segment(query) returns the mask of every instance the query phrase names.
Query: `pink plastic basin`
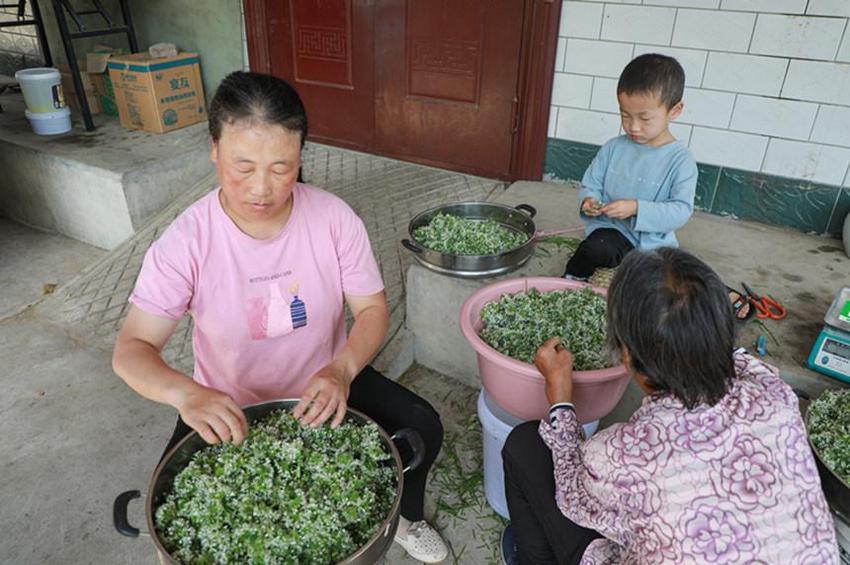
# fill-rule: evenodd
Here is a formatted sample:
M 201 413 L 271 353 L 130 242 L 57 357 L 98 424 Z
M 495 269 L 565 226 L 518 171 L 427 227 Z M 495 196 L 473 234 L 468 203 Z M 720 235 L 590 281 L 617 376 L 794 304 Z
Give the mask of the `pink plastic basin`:
M 461 311 L 461 330 L 477 355 L 479 371 L 486 391 L 500 406 L 517 417 L 528 420 L 548 418 L 549 404 L 545 394 L 543 377 L 534 365 L 515 360 L 495 350 L 480 338 L 479 333 L 483 327 L 480 313 L 485 304 L 499 300 L 503 294 L 513 294 L 535 288 L 541 292 L 570 289 L 576 290 L 591 285 L 554 277 L 531 277 L 506 280 L 489 285 L 478 290 L 466 300 Z M 577 371 L 573 373 L 573 399 L 579 421 L 585 423 L 600 419 L 612 411 L 622 396 L 630 377 L 624 365 L 609 368 L 589 371 Z M 606 296 L 606 289 L 591 286 L 592 290 L 601 295 Z

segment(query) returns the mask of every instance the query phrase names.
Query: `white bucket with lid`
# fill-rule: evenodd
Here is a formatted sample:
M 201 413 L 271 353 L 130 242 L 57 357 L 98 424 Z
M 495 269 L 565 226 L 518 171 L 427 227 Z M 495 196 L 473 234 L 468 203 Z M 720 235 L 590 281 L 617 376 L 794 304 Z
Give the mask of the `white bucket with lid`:
M 506 500 L 504 482 L 504 472 L 501 452 L 510 431 L 524 421 L 510 414 L 482 389 L 478 399 L 478 416 L 482 425 L 483 443 L 484 481 L 485 496 L 492 509 L 505 518 L 510 519 Z M 598 427 L 600 421 L 596 420 L 583 425 L 585 437 L 590 437 Z
M 20 85 L 28 110 L 33 113 L 46 113 L 55 112 L 66 107 L 66 103 L 61 82 L 61 75 L 57 69 L 48 67 L 40 67 L 20 70 L 15 73 L 15 78 Z
M 34 133 L 41 135 L 55 135 L 69 132 L 72 128 L 70 109 L 66 107 L 57 111 L 46 113 L 37 113 L 26 110 L 25 114 L 31 125 Z

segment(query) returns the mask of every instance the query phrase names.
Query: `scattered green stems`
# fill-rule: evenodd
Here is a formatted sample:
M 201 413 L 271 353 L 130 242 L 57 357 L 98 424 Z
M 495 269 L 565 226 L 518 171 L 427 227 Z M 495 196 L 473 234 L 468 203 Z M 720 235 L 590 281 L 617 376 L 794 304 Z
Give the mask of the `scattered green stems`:
M 571 253 L 574 252 L 583 239 L 579 238 L 573 238 L 561 236 L 549 236 L 538 240 L 536 246 L 537 250 L 542 251 L 545 246 L 555 246 L 556 251 L 560 251 L 563 249 Z M 546 249 L 547 253 L 551 254 L 550 250 Z
M 172 490 L 155 512 L 156 529 L 171 555 L 182 563 L 223 564 L 294 563 L 331 564 L 344 559 L 364 544 L 388 516 L 396 493 L 395 471 L 376 426 L 347 421 L 335 430 L 326 425 L 316 429 L 302 427 L 289 411 L 281 409 L 252 424 L 247 438 L 241 446 L 225 443 L 209 446 L 194 454 L 192 460 L 175 478 Z
M 818 450 L 823 461 L 832 471 L 846 482 L 850 484 L 850 390 L 831 390 L 825 392 L 809 405 L 808 420 L 808 430 L 810 439 Z
M 562 343 L 572 352 L 575 369 L 581 371 L 607 367 L 605 355 L 606 331 L 606 299 L 587 288 L 576 290 L 561 290 L 542 292 L 532 288 L 528 292 L 502 296 L 500 300 L 485 305 L 481 313 L 484 328 L 479 335 L 483 340 L 498 351 L 520 361 L 532 363 L 535 352 L 547 339 L 558 336 L 562 338 Z
M 456 425 L 447 424 L 441 453 L 432 469 L 428 490 L 433 496 L 435 509 L 433 520 L 442 531 L 456 532 L 461 524 L 475 523 L 470 530 L 479 555 L 489 554 L 489 563 L 500 564 L 499 538 L 506 522 L 488 506 L 484 492 L 483 453 L 483 441 L 481 425 L 475 412 L 470 412 L 470 407 L 475 407 L 478 390 L 462 395 L 450 394 L 443 397 L 439 405 L 453 413 L 467 415 Z M 459 548 L 452 546 L 451 535 L 446 538 L 454 563 L 464 563 L 463 555 L 470 548 L 468 543 Z
M 443 253 L 458 255 L 489 255 L 498 254 L 518 247 L 530 239 L 527 234 L 515 231 L 493 220 L 475 220 L 438 212 L 428 224 L 415 229 L 413 235 L 417 242 L 429 249 Z

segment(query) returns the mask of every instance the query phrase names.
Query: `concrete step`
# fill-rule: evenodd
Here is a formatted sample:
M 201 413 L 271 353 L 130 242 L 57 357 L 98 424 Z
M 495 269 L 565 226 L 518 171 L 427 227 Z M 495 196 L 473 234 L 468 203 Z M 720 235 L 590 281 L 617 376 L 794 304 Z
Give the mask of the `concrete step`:
M 206 122 L 165 134 L 155 134 L 123 129 L 116 118 L 103 115 L 94 116 L 97 130 L 86 133 L 78 120 L 70 133 L 57 136 L 40 136 L 33 133 L 24 115 L 24 105 L 21 93 L 6 92 L 0 96 L 0 168 L 4 180 L 0 188 L 0 209 L 10 218 L 45 230 L 57 232 L 101 248 L 112 249 L 130 236 L 195 182 L 213 170 L 209 157 L 209 146 Z

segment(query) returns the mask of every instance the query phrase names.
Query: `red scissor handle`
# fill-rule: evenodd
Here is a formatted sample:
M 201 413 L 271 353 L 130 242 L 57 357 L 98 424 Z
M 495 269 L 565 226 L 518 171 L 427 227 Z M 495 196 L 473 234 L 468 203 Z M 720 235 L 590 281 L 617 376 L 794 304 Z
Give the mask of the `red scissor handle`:
M 763 296 L 757 299 L 750 297 L 757 310 L 757 316 L 759 319 L 770 318 L 776 320 L 780 320 L 786 317 L 787 313 L 786 309 L 777 301 L 768 296 Z

